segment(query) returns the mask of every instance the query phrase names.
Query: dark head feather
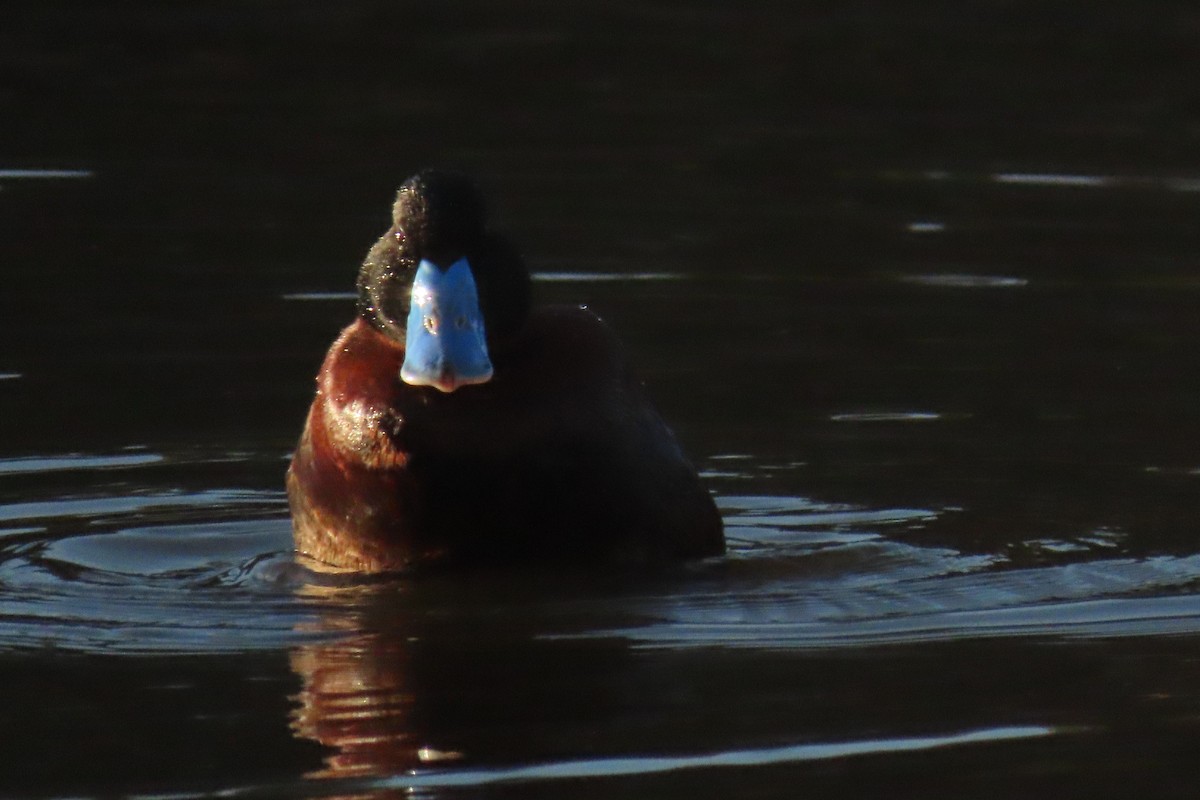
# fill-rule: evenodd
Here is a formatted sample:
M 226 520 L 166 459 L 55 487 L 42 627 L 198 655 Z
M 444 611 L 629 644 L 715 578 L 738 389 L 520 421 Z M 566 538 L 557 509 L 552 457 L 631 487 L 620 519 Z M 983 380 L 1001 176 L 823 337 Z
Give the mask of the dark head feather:
M 393 208 L 393 224 L 369 251 L 358 277 L 359 313 L 365 320 L 393 339 L 404 341 L 413 277 L 422 258 L 444 268 L 463 257 L 467 258 L 478 288 L 489 344 L 514 334 L 523 324 L 530 308 L 530 277 L 517 251 L 503 238 L 487 230 L 485 204 L 473 180 L 456 173 L 427 169 L 415 174 L 400 187 Z

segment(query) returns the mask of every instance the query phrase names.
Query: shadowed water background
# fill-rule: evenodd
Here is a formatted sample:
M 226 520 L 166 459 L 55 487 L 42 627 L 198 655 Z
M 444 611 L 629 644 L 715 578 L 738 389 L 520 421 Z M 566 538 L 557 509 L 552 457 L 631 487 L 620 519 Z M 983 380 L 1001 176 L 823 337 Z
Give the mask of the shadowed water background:
M 1200 14 L 1179 3 L 1086 13 L 1069 4 L 971 3 L 786 5 L 488 4 L 15 3 L 0 30 L 0 247 L 0 743 L 0 795 L 235 796 L 924 797 L 1192 797 L 1200 715 L 1200 449 L 1200 171 L 1193 61 Z M 403 177 L 431 162 L 473 171 L 534 271 L 540 301 L 586 303 L 611 323 L 723 509 L 729 555 L 655 575 L 483 571 L 416 580 L 317 577 L 294 564 L 282 479 L 325 348 L 353 313 L 353 279 Z

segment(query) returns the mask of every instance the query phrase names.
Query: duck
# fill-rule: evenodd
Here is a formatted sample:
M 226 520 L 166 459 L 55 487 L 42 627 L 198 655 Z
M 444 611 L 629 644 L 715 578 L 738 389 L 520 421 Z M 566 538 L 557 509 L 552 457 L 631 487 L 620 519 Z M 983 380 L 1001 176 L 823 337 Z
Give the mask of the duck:
M 409 572 L 458 566 L 532 562 L 589 565 L 653 565 L 720 555 L 726 549 L 720 513 L 672 431 L 651 402 L 613 330 L 586 306 L 533 306 L 531 275 L 514 244 L 490 228 L 482 194 L 470 176 L 440 169 L 424 169 L 405 181 L 396 194 L 391 225 L 366 254 L 357 279 L 357 316 L 333 342 L 318 373 L 316 392 L 287 471 L 286 482 L 296 553 L 324 568 L 370 573 Z

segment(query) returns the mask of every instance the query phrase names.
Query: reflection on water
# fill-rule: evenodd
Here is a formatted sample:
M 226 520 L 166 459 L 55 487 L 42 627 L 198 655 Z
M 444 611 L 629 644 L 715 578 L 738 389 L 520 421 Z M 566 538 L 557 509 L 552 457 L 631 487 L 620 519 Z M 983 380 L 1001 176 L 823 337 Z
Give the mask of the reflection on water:
M 291 665 L 302 681 L 292 730 L 331 749 L 323 767 L 308 776 L 325 780 L 371 777 L 386 778 L 356 788 L 471 786 L 655 774 L 668 771 L 788 764 L 1006 742 L 1069 732 L 1046 726 L 1007 726 L 999 719 L 960 717 L 941 721 L 954 730 L 892 722 L 895 736 L 840 739 L 866 732 L 854 723 L 823 731 L 830 739 L 787 741 L 788 712 L 772 720 L 756 719 L 757 741 L 777 744 L 753 749 L 730 748 L 739 706 L 800 689 L 786 674 L 772 675 L 754 690 L 724 691 L 721 683 L 736 677 L 738 661 L 722 666 L 720 659 L 681 659 L 673 644 L 666 659 L 629 648 L 629 637 L 602 632 L 605 622 L 638 620 L 642 626 L 656 596 L 670 605 L 722 604 L 717 596 L 683 598 L 681 581 L 613 582 L 587 576 L 555 581 L 538 578 L 541 587 L 531 590 L 526 577 L 477 574 L 469 591 L 436 581 L 431 585 L 387 584 L 307 588 L 304 593 L 326 600 L 319 627 L 337 635 L 334 641 L 301 645 L 292 652 Z M 669 687 L 690 683 L 701 670 L 714 670 L 682 698 Z M 894 691 L 914 679 L 903 670 L 888 679 Z M 740 645 L 736 636 L 712 642 L 724 648 Z M 754 642 L 755 649 L 782 644 L 767 637 Z M 687 631 L 688 622 L 649 627 Z M 791 643 L 824 651 L 824 643 Z M 495 766 L 510 762 L 518 752 L 522 766 Z M 833 690 L 828 684 L 801 692 Z M 536 609 L 542 623 L 530 619 Z
M 431 750 L 419 731 L 418 700 L 408 663 L 407 650 L 413 646 L 406 639 L 381 641 L 377 638 L 351 634 L 335 644 L 309 645 L 294 650 L 290 664 L 303 683 L 293 721 L 295 734 L 317 742 L 332 750 L 324 768 L 310 773 L 310 777 L 327 778 L 388 775 L 406 772 L 422 764 Z
M 324 767 L 310 775 L 325 780 L 342 779 L 329 790 L 476 787 L 504 784 L 522 785 L 672 772 L 798 764 L 1002 743 L 1075 733 L 1082 729 L 1032 725 L 987 726 L 987 717 L 955 716 L 941 721 L 955 730 L 936 731 L 936 722 L 891 721 L 882 729 L 913 734 L 881 737 L 879 723 L 893 712 L 874 709 L 875 727 L 863 730 L 852 721 L 833 726 L 822 715 L 836 712 L 844 696 L 812 705 L 813 693 L 834 696 L 851 689 L 852 680 L 839 681 L 824 671 L 840 667 L 815 660 L 793 661 L 761 676 L 762 684 L 729 691 L 749 662 L 723 658 L 685 659 L 633 653 L 617 639 L 589 641 L 533 635 L 522 623 L 533 594 L 500 576 L 484 576 L 476 594 L 452 600 L 445 586 L 404 598 L 415 611 L 398 615 L 398 587 L 347 590 L 327 621 L 336 626 L 340 613 L 351 612 L 340 621 L 353 631 L 335 643 L 304 645 L 293 653 L 292 666 L 304 681 L 293 729 L 331 748 Z M 927 692 L 904 657 L 881 654 L 871 670 L 877 683 L 869 699 L 856 700 L 863 712 L 893 692 Z M 595 584 L 586 584 L 570 593 L 560 584 L 539 595 L 539 606 L 567 630 L 579 621 L 581 604 L 596 603 L 590 614 L 614 613 L 598 604 Z M 729 748 L 746 724 L 756 725 L 756 748 Z M 801 742 L 787 740 L 797 723 L 810 729 Z M 788 705 L 763 715 L 760 703 Z M 383 780 L 345 783 L 345 779 L 378 776 Z M 605 605 L 621 594 L 608 589 Z M 794 716 L 807 707 L 806 722 Z M 972 708 L 987 707 L 977 696 Z M 820 675 L 820 685 L 805 685 Z

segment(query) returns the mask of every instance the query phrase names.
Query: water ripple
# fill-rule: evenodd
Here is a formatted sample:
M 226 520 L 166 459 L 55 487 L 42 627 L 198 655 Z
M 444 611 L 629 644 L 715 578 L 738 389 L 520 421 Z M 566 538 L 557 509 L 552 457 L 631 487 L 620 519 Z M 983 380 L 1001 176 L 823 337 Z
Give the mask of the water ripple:
M 205 482 L 257 463 L 275 477 L 280 455 L 183 454 L 141 450 L 108 456 L 72 453 L 0 461 L 0 478 L 22 485 L 44 476 L 35 488 L 0 506 L 0 648 L 54 647 L 111 652 L 205 652 L 287 646 L 309 635 L 340 635 L 343 629 L 315 623 L 323 609 L 368 607 L 378 601 L 377 586 L 401 585 L 410 614 L 454 619 L 454 629 L 475 630 L 474 615 L 541 619 L 547 626 L 528 633 L 536 638 L 622 638 L 637 648 L 733 647 L 811 649 L 1000 636 L 1107 636 L 1200 631 L 1200 555 L 1130 556 L 1120 529 L 1098 528 L 1073 540 L 1032 540 L 1026 545 L 1057 554 L 1051 563 L 1034 566 L 1006 551 L 975 553 L 918 543 L 925 528 L 955 520 L 956 508 L 869 507 L 786 495 L 718 495 L 729 538 L 729 555 L 685 568 L 677 578 L 592 591 L 575 580 L 537 572 L 537 592 L 528 596 L 525 577 L 497 578 L 498 592 L 475 598 L 471 586 L 452 581 L 440 590 L 395 579 L 311 587 L 312 579 L 294 565 L 283 489 L 253 489 Z M 55 478 L 73 470 L 96 480 L 84 494 L 74 473 L 56 489 Z M 747 474 L 756 472 L 753 460 L 725 458 Z M 503 596 L 526 598 L 507 606 Z M 122 470 L 138 472 L 133 485 Z
M 59 455 L 6 458 L 0 459 L 0 475 L 42 473 L 66 470 L 95 470 L 114 469 L 158 463 L 164 459 L 161 454 L 145 452 L 136 452 L 126 454 L 104 455 L 63 454 Z
M 591 283 L 665 281 L 682 280 L 685 276 L 679 273 L 657 272 L 577 272 L 555 271 L 539 271 L 532 274 L 533 280 L 538 282 L 561 283 Z
M 297 640 L 297 631 L 312 613 L 295 595 L 295 581 L 278 579 L 292 562 L 290 528 L 282 490 L 196 485 L 197 477 L 226 471 L 230 463 L 249 464 L 254 458 L 228 453 L 162 453 L 140 450 L 109 455 L 70 453 L 0 460 L 0 485 L 26 486 L 30 476 L 44 480 L 15 494 L 22 499 L 0 505 L 0 649 L 43 648 L 108 652 L 224 652 L 283 647 Z M 278 472 L 277 454 L 267 454 L 258 459 L 270 472 Z M 136 485 L 124 479 L 129 470 L 138 470 Z
M 899 276 L 901 281 L 918 285 L 941 288 L 966 289 L 1003 289 L 1022 288 L 1028 286 L 1029 280 L 1021 277 L 1001 275 L 985 275 L 962 273 L 926 273 Z
M 76 169 L 55 169 L 51 168 L 41 169 L 0 169 L 0 180 L 44 180 L 67 179 L 86 179 L 94 177 L 94 172 L 90 170 Z
M 693 755 L 599 758 L 502 768 L 446 770 L 423 772 L 370 782 L 376 788 L 442 788 L 585 778 L 603 778 L 636 775 L 647 775 L 685 770 L 776 765 L 849 758 L 871 755 L 895 754 L 1032 739 L 1067 733 L 1068 729 L 1030 725 L 989 728 L 927 736 L 886 738 L 852 741 L 807 743 Z

